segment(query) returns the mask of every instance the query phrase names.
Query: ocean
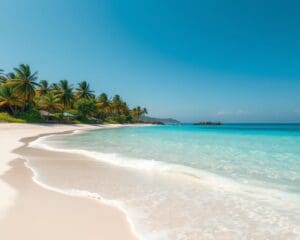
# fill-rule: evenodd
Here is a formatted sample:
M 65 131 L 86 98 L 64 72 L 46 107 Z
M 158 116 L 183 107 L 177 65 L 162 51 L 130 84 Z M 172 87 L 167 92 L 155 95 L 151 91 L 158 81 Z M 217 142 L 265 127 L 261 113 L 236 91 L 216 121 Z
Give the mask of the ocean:
M 218 126 L 205 126 L 185 125 L 163 126 L 129 127 L 114 129 L 102 129 L 66 135 L 60 135 L 37 139 L 32 146 L 61 151 L 79 153 L 89 157 L 93 161 L 86 161 L 87 168 L 79 168 L 73 171 L 66 169 L 62 177 L 57 176 L 56 181 L 51 181 L 42 165 L 28 162 L 39 174 L 39 180 L 62 191 L 77 191 L 85 194 L 96 195 L 122 208 L 126 214 L 138 236 L 143 239 L 169 239 L 173 240 L 208 239 L 300 239 L 300 124 L 225 124 Z

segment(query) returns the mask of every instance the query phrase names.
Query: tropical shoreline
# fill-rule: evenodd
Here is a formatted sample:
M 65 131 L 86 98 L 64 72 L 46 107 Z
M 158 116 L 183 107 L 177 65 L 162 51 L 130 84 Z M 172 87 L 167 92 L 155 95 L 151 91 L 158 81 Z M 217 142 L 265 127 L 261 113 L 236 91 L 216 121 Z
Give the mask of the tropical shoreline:
M 34 179 L 35 174 L 28 166 L 20 153 L 20 149 L 25 149 L 29 142 L 44 135 L 62 134 L 71 133 L 78 130 L 90 130 L 102 128 L 107 128 L 124 127 L 125 125 L 61 125 L 8 124 L 7 124 L 0 124 L 1 136 L 7 140 L 3 145 L 1 151 L 4 155 L 4 161 L 1 162 L 0 169 L 0 182 L 1 192 L 4 193 L 0 203 L 0 236 L 4 239 L 19 239 L 20 237 L 34 239 L 39 239 L 43 236 L 43 239 L 66 239 L 67 236 L 73 239 L 82 239 L 83 235 L 87 239 L 97 239 L 102 236 L 106 239 L 121 239 L 137 239 L 132 230 L 132 226 L 123 212 L 115 206 L 102 201 L 97 201 L 84 197 L 64 195 L 42 185 L 37 183 Z M 39 229 L 30 222 L 26 220 L 30 215 L 39 227 L 41 235 L 33 233 Z M 68 226 L 67 222 L 72 224 L 72 228 L 58 226 L 58 222 L 62 225 Z M 20 231 L 12 231 L 16 226 Z M 74 231 L 74 225 L 80 231 Z M 50 205 L 54 201 L 56 205 Z M 42 219 L 49 219 L 43 222 Z M 59 208 L 59 212 L 54 210 Z M 56 231 L 52 229 L 58 227 Z M 116 227 L 118 231 L 113 231 Z M 52 208 L 52 212 L 48 210 Z
M 132 139 L 139 139 L 138 143 L 151 148 L 149 139 L 136 134 L 140 132 L 159 131 L 160 127 L 150 128 L 127 128 L 120 130 L 101 131 L 106 129 L 146 125 L 59 125 L 11 124 L 0 124 L 1 135 L 6 141 L 1 145 L 4 154 L 12 154 L 12 158 L 6 158 L 6 165 L 0 169 L 5 174 L 0 174 L 0 183 L 8 188 L 1 190 L 10 205 L 6 205 L 3 197 L 0 202 L 0 210 L 7 210 L 0 220 L 0 238 L 7 239 L 82 239 L 148 239 L 180 239 L 181 233 L 193 239 L 199 239 L 205 229 L 214 231 L 212 239 L 223 239 L 224 229 L 228 221 L 238 221 L 249 228 L 245 231 L 259 239 L 265 239 L 273 235 L 273 239 L 294 239 L 300 229 L 294 224 L 298 221 L 297 214 L 298 208 L 292 210 L 293 198 L 283 195 L 268 196 L 258 189 L 252 187 L 245 189 L 239 185 L 231 184 L 226 188 L 226 178 L 211 178 L 204 172 L 197 177 L 182 172 L 182 166 L 175 166 L 181 170 L 152 171 L 154 163 L 150 161 L 149 171 L 137 171 L 136 167 L 124 167 L 120 162 L 108 161 L 104 154 L 96 156 L 85 153 L 84 143 L 92 144 L 100 150 L 111 150 L 104 139 L 110 134 L 124 140 L 127 146 Z M 283 232 L 277 235 L 267 230 L 258 231 L 263 224 L 279 228 Z M 189 219 L 196 220 L 191 231 L 180 233 L 181 225 L 190 224 Z M 233 239 L 239 234 L 239 228 L 233 227 L 226 231 L 227 237 Z M 203 219 L 217 219 L 216 224 L 207 228 Z M 77 140 L 80 145 L 64 145 L 63 141 Z M 139 159 L 140 163 L 138 169 L 149 170 L 144 164 L 143 159 Z M 121 142 L 114 138 L 109 144 L 121 146 Z M 174 211 L 179 205 L 181 210 L 170 218 L 169 213 Z M 85 137 L 91 135 L 103 136 L 96 139 Z M 151 218 L 144 218 L 146 212 L 151 213 Z M 256 220 L 250 217 L 254 214 L 258 216 Z M 273 218 L 277 221 L 269 223 Z M 168 234 L 167 229 L 173 230 Z M 17 227 L 19 231 L 12 231 Z M 89 152 L 93 148 L 87 148 Z M 11 151 L 7 152 L 9 146 Z M 166 192 L 168 197 L 164 198 Z
M 224 230 L 223 226 L 227 228 L 228 239 L 239 239 L 240 234 L 249 234 L 249 240 L 252 236 L 256 239 L 292 239 L 299 232 L 296 224 L 298 208 L 293 210 L 290 196 L 271 191 L 268 187 L 261 189 L 254 185 L 235 182 L 223 177 L 213 175 L 208 179 L 210 172 L 197 171 L 196 176 L 189 174 L 191 169 L 187 169 L 181 164 L 174 167 L 158 160 L 167 159 L 174 146 L 167 148 L 165 135 L 172 127 L 167 126 L 151 128 L 128 128 L 120 130 L 96 131 L 85 132 L 78 134 L 62 136 L 55 136 L 33 142 L 31 146 L 38 149 L 55 151 L 57 157 L 64 153 L 68 156 L 84 155 L 85 161 L 74 161 L 69 165 L 67 157 L 64 161 L 65 166 L 60 169 L 61 161 L 55 159 L 56 163 L 48 162 L 46 166 L 41 164 L 38 159 L 30 161 L 33 168 L 42 175 L 38 179 L 42 182 L 66 191 L 70 189 L 83 190 L 87 193 L 99 195 L 107 199 L 121 201 L 128 214 L 136 227 L 145 239 L 180 239 L 183 234 L 190 239 L 200 239 L 204 231 L 213 231 L 211 239 L 223 239 Z M 157 155 L 152 148 L 159 149 L 157 143 L 169 152 L 166 156 Z M 190 155 L 179 148 L 180 159 L 192 159 Z M 231 220 L 247 227 L 247 229 L 227 225 Z M 207 227 L 203 219 L 211 219 L 217 224 Z M 191 226 L 186 232 L 181 226 Z M 215 155 L 212 151 L 207 157 L 211 158 Z M 68 178 L 61 178 L 63 172 Z M 152 136 L 156 136 L 155 140 L 151 141 Z M 178 130 L 183 127 L 173 127 Z M 147 157 L 142 153 L 148 152 Z M 197 131 L 198 127 L 191 127 Z M 186 145 L 184 149 L 192 147 Z M 210 138 L 208 134 L 204 139 Z M 168 214 L 172 212 L 172 217 Z M 253 215 L 258 216 L 253 219 Z M 155 236 L 150 234 L 155 232 Z M 191 224 L 190 219 L 194 220 Z

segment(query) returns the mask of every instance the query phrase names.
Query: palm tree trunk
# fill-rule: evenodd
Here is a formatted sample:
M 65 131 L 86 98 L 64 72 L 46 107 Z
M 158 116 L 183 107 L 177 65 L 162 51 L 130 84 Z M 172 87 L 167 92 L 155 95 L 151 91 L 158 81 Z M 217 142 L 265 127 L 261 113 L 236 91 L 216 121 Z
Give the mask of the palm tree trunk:
M 12 106 L 13 105 L 9 105 L 9 108 L 13 116 L 15 116 L 15 112 Z

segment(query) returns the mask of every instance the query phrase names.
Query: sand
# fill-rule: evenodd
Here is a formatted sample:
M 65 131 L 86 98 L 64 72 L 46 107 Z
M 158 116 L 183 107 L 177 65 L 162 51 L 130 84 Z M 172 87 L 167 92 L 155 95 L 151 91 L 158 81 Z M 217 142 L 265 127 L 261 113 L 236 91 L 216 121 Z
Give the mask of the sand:
M 98 128 L 104 126 L 76 125 L 52 125 L 20 124 L 6 124 L 2 123 L 0 127 L 1 142 L 0 147 L 1 158 L 0 163 L 0 191 L 1 195 L 0 202 L 0 239 L 7 239 L 11 240 L 18 239 L 37 239 L 54 240 L 100 239 L 111 240 L 118 239 L 137 239 L 132 231 L 124 213 L 119 209 L 96 200 L 85 198 L 69 196 L 46 189 L 35 183 L 32 179 L 33 173 L 25 166 L 23 157 L 11 152 L 15 149 L 22 146 L 21 139 L 44 134 L 56 133 L 77 130 L 84 130 Z

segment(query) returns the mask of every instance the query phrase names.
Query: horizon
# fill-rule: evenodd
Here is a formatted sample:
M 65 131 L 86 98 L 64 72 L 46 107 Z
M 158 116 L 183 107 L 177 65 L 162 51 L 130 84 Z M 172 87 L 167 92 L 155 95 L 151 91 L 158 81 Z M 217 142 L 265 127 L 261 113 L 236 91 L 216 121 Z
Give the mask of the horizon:
M 131 106 L 138 105 L 146 106 L 151 117 L 178 119 L 181 122 L 216 121 L 227 123 L 300 123 L 300 32 L 299 28 L 300 18 L 298 11 L 300 3 L 295 1 L 255 1 L 231 4 L 216 0 L 211 2 L 201 1 L 175 2 L 168 0 L 163 2 L 153 1 L 147 3 L 134 0 L 90 1 L 37 1 L 4 0 L 0 17 L 1 45 L 0 67 L 8 72 L 21 63 L 30 64 L 33 71 L 38 71 L 40 80 L 45 79 L 51 82 L 67 79 L 74 85 L 83 80 L 88 81 L 97 94 L 106 91 L 109 95 L 120 94 Z

